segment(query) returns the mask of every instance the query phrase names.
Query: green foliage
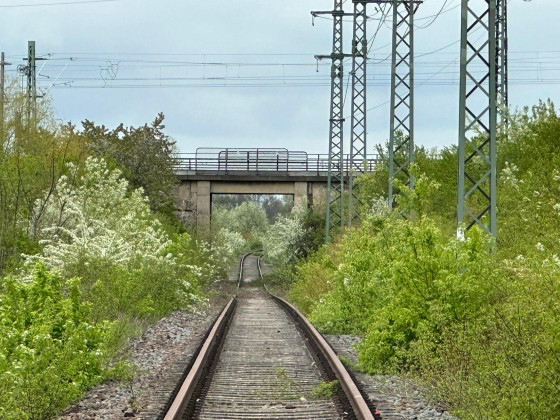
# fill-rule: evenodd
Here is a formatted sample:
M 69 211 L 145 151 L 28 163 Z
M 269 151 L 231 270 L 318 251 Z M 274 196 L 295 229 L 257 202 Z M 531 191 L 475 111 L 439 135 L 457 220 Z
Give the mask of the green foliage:
M 347 230 L 340 240 L 298 265 L 296 281 L 290 292 L 292 298 L 323 331 L 359 334 L 363 339 L 359 348 L 359 367 L 370 372 L 407 372 L 423 380 L 434 397 L 464 418 L 560 418 L 560 405 L 557 397 L 560 391 L 560 242 L 557 235 L 560 217 L 560 174 L 557 169 L 560 163 L 560 121 L 551 102 L 511 115 L 509 137 L 499 139 L 500 164 L 498 190 L 499 203 L 498 242 L 492 240 L 476 229 L 470 230 L 463 241 L 455 238 L 456 161 L 454 148 L 433 151 L 417 150 L 415 167 L 416 189 L 411 192 L 397 179 L 397 207 L 390 216 L 379 202 L 384 180 L 371 173 L 360 180 L 367 207 L 360 227 Z M 404 220 L 398 213 L 404 209 L 414 209 L 415 221 Z
M 158 116 L 152 125 L 138 128 L 118 128 L 112 132 L 88 122 L 84 123 L 85 131 L 77 134 L 71 124 L 60 126 L 54 119 L 47 103 L 39 102 L 36 119 L 28 119 L 25 97 L 16 93 L 14 85 L 8 92 L 3 132 L 0 136 L 0 280 L 7 273 L 13 273 L 0 283 L 0 419 L 45 419 L 53 417 L 87 389 L 105 378 L 119 379 L 129 383 L 136 370 L 124 361 L 110 360 L 122 351 L 123 344 L 150 322 L 176 309 L 185 307 L 202 300 L 201 288 L 215 279 L 228 268 L 243 239 L 227 231 L 220 231 L 210 244 L 186 234 L 172 215 L 171 192 L 175 177 L 172 171 L 174 144 L 162 131 L 163 115 Z M 87 157 L 93 152 L 98 156 L 106 156 L 109 163 L 99 158 Z M 106 371 L 109 361 L 114 367 Z
M 526 260 L 500 261 L 497 254 L 489 252 L 491 244 L 480 230 L 471 231 L 465 241 L 450 238 L 426 216 L 414 223 L 396 218 L 377 219 L 371 216 L 357 229 L 346 234 L 337 253 L 343 262 L 335 266 L 323 256 L 305 262 L 298 267 L 298 279 L 290 294 L 321 330 L 331 333 L 353 333 L 365 338 L 359 346 L 359 367 L 369 372 L 414 372 L 433 386 L 439 399 L 444 400 L 466 417 L 506 418 L 513 405 L 517 418 L 554 418 L 559 415 L 557 404 L 553 400 L 560 383 L 558 302 L 560 297 L 560 266 L 557 258 L 551 256 L 542 263 L 529 267 Z M 327 267 L 331 269 L 327 276 L 323 274 Z
M 263 208 L 270 223 L 274 223 L 278 215 L 285 215 L 289 214 L 293 207 L 293 200 L 292 196 L 282 195 L 272 195 L 268 194 L 264 195 L 254 194 L 217 194 L 212 196 L 212 205 L 219 209 L 231 210 L 245 202 L 253 202 Z
M 408 207 L 413 201 L 416 211 L 429 216 L 436 221 L 437 225 L 449 234 L 456 231 L 457 181 L 457 146 L 444 147 L 440 149 L 430 149 L 420 146 L 415 149 L 414 162 L 411 173 L 415 179 L 416 190 L 424 188 L 422 192 L 418 191 L 414 198 L 415 191 L 408 191 L 405 185 L 407 180 L 400 175 L 393 183 L 396 204 L 400 200 L 400 210 L 407 212 L 411 209 Z M 375 171 L 357 178 L 366 213 L 373 206 L 380 197 L 385 201 L 388 193 L 388 150 L 379 149 L 380 159 Z M 417 183 L 421 180 L 427 188 Z M 421 202 L 416 199 L 421 196 Z M 427 173 L 428 177 L 421 178 Z
M 165 127 L 163 123 L 164 116 L 161 112 L 150 125 L 146 124 L 139 127 L 126 127 L 122 124 L 111 131 L 104 126 L 98 126 L 89 120 L 83 121 L 83 130 L 80 134 L 94 154 L 115 163 L 129 182 L 131 188 L 142 188 L 148 197 L 151 209 L 172 216 L 173 205 L 172 188 L 177 182 L 173 170 L 175 162 L 176 147 L 175 142 L 162 131 Z
M 34 208 L 36 199 L 49 194 L 53 190 L 60 175 L 66 172 L 66 161 L 80 162 L 83 158 L 86 149 L 67 126 L 59 127 L 55 124 L 49 104 L 41 101 L 37 107 L 37 120 L 27 121 L 25 117 L 26 113 L 25 96 L 20 94 L 15 84 L 12 84 L 6 93 L 6 107 L 4 117 L 4 133 L 0 137 L 0 276 L 13 270 L 21 264 L 20 254 L 37 252 L 38 247 L 32 236 L 36 229 L 29 217 Z
M 316 387 L 311 390 L 311 396 L 315 398 L 322 399 L 322 398 L 326 399 L 330 399 L 337 392 L 340 387 L 338 380 L 334 380 L 329 382 L 320 382 Z
M 218 207 L 213 210 L 213 225 L 217 228 L 226 228 L 232 231 L 240 233 L 245 240 L 249 243 L 260 240 L 267 234 L 269 224 L 266 213 L 260 205 L 254 202 L 244 202 L 230 210 L 224 207 Z
M 290 290 L 290 299 L 302 310 L 304 314 L 309 315 L 315 308 L 323 296 L 330 292 L 333 287 L 333 278 L 336 268 L 332 260 L 332 255 L 328 255 L 328 247 L 322 247 L 319 251 L 305 260 L 302 260 L 296 267 L 296 271 L 294 275 L 295 281 Z M 331 250 L 330 254 L 335 254 Z
M 76 278 L 65 282 L 59 277 L 47 271 L 39 264 L 34 270 L 30 283 L 23 283 L 11 277 L 4 278 L 3 291 L 0 296 L 0 418 L 11 419 L 38 419 L 49 418 L 79 396 L 89 387 L 101 381 L 104 374 L 102 363 L 104 359 L 104 337 L 111 325 L 92 323 L 89 319 L 90 304 L 82 302 L 79 287 L 79 282 Z
M 502 139 L 500 143 L 500 152 L 502 159 L 498 195 L 500 251 L 504 257 L 513 258 L 520 254 L 524 255 L 533 250 L 540 243 L 547 249 L 556 253 L 560 252 L 560 245 L 557 235 L 558 218 L 560 210 L 560 155 L 558 151 L 560 147 L 560 119 L 557 115 L 553 105 L 550 101 L 513 115 L 508 140 Z

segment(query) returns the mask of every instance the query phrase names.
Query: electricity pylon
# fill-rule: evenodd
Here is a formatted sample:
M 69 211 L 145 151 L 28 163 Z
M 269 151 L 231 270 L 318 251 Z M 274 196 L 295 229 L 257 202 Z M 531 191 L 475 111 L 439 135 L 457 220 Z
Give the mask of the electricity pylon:
M 459 230 L 463 225 L 468 229 L 477 225 L 496 238 L 497 234 L 496 212 L 497 162 L 496 142 L 498 76 L 497 55 L 498 48 L 497 35 L 497 0 L 461 0 L 461 40 L 459 124 L 458 213 Z M 507 52 L 502 56 L 507 63 Z M 483 32 L 480 39 L 479 31 Z
M 27 90 L 28 122 L 32 117 L 35 122 L 36 116 L 36 101 L 37 97 L 36 76 L 36 56 L 35 41 L 28 41 L 28 55 L 27 82 Z
M 366 114 L 367 94 L 367 83 L 366 79 L 368 44 L 367 35 L 367 4 L 374 1 L 353 0 L 354 6 L 352 52 L 352 90 L 351 123 L 350 151 L 348 172 L 349 194 L 348 225 L 352 226 L 352 221 L 358 217 L 357 208 L 360 203 L 359 196 L 355 183 L 356 176 L 364 173 L 367 148 L 367 119 Z
M 5 61 L 5 53 L 1 51 L 0 60 L 0 151 L 3 147 L 4 135 L 4 118 L 5 96 L 5 67 L 12 64 Z
M 343 66 L 344 58 L 350 56 L 343 53 L 343 16 L 348 15 L 343 12 L 343 0 L 334 0 L 334 10 L 326 12 L 312 12 L 313 16 L 324 14 L 331 14 L 333 18 L 333 40 L 332 53 L 328 55 L 319 55 L 315 56 L 317 60 L 330 58 L 332 62 L 331 69 L 331 90 L 330 113 L 329 145 L 326 226 L 325 240 L 328 244 L 333 229 L 342 225 L 344 218 L 344 166 L 343 143 L 343 125 L 344 121 L 343 112 L 344 98 L 343 85 L 344 71 Z
M 419 5 L 418 1 L 410 0 L 393 0 L 392 51 L 390 131 L 389 150 L 389 167 L 388 202 L 389 208 L 393 208 L 394 194 L 393 182 L 397 177 L 410 188 L 414 188 L 414 179 L 410 171 L 410 167 L 414 159 L 414 15 Z M 402 215 L 407 216 L 403 210 Z
M 496 5 L 496 40 L 497 44 L 496 55 L 496 75 L 497 79 L 496 83 L 497 95 L 497 100 L 500 106 L 507 110 L 509 105 L 508 82 L 508 40 L 507 17 L 507 10 L 508 0 L 497 0 Z M 506 112 L 499 112 L 498 115 L 499 120 L 502 124 L 505 131 L 507 134 L 508 117 Z

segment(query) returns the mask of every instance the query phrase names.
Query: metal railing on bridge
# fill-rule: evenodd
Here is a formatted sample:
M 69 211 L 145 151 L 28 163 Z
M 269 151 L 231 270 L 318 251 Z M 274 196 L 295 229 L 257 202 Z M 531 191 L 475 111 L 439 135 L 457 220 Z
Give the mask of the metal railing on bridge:
M 198 148 L 196 153 L 184 154 L 179 154 L 175 168 L 176 172 L 186 172 L 196 174 L 225 174 L 235 172 L 247 172 L 258 173 L 262 172 L 303 173 L 310 175 L 327 175 L 328 169 L 328 154 L 311 154 L 301 151 L 290 151 L 286 149 L 262 148 L 237 148 L 233 149 L 211 148 Z M 377 155 L 370 155 L 364 163 L 366 172 L 374 171 L 377 160 Z M 344 173 L 350 168 L 349 156 L 345 155 L 344 162 Z

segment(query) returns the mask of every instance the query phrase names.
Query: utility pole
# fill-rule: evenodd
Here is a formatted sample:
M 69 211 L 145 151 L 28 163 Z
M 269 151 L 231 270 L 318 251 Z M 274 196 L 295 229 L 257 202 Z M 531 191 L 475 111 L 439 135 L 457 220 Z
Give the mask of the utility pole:
M 36 99 L 42 97 L 42 95 L 37 95 L 37 84 L 36 63 L 37 61 L 46 60 L 46 58 L 37 58 L 36 55 L 35 41 L 28 41 L 28 57 L 23 59 L 28 61 L 26 66 L 18 66 L 18 71 L 26 76 L 27 82 L 27 121 L 36 120 Z
M 333 229 L 342 225 L 344 218 L 344 166 L 343 143 L 343 106 L 344 98 L 343 85 L 344 71 L 343 66 L 344 58 L 351 56 L 343 53 L 343 17 L 347 15 L 343 10 L 343 0 L 334 0 L 334 7 L 332 11 L 322 12 L 311 12 L 314 17 L 327 13 L 333 17 L 333 38 L 332 53 L 328 55 L 315 55 L 316 60 L 331 59 L 331 89 L 329 143 L 327 197 L 325 242 L 328 243 Z
M 421 0 L 353 0 L 354 8 L 353 13 L 345 13 L 342 8 L 343 0 L 335 0 L 334 10 L 327 12 L 312 12 L 312 15 L 329 14 L 333 16 L 333 51 L 331 55 L 316 56 L 317 59 L 332 58 L 331 83 L 331 101 L 329 147 L 329 169 L 327 195 L 327 215 L 326 242 L 330 240 L 330 232 L 333 228 L 344 224 L 344 169 L 343 142 L 343 60 L 347 57 L 352 57 L 352 93 L 351 116 L 350 153 L 348 163 L 349 202 L 347 223 L 351 226 L 352 222 L 358 215 L 357 208 L 360 202 L 355 182 L 355 176 L 365 173 L 365 163 L 367 156 L 367 118 L 366 114 L 367 94 L 367 86 L 366 77 L 368 48 L 367 31 L 367 4 L 392 4 L 395 8 L 404 5 L 410 8 L 410 16 L 405 21 L 406 25 L 410 25 L 409 35 L 411 39 L 404 43 L 412 50 L 413 14 Z M 353 16 L 352 54 L 344 54 L 342 44 L 342 20 L 343 16 Z M 414 51 L 410 50 L 407 59 L 412 63 Z M 412 102 L 407 102 L 412 122 Z M 412 88 L 413 80 L 406 82 L 402 76 L 405 84 Z M 393 104 L 393 109 L 400 107 L 401 101 Z M 397 46 L 394 42 L 394 60 L 396 56 Z M 413 68 L 411 64 L 409 73 L 412 78 Z M 407 35 L 400 35 L 404 41 Z M 402 68 L 400 59 L 398 69 Z M 413 140 L 409 143 L 413 149 Z M 393 89 L 396 96 L 397 89 Z M 394 118 L 398 118 L 397 112 Z M 400 128 L 394 127 L 394 131 Z
M 496 214 L 497 210 L 497 156 L 496 143 L 497 111 L 497 55 L 498 45 L 496 37 L 496 10 L 497 0 L 461 0 L 461 47 L 460 70 L 460 88 L 458 156 L 458 236 L 462 236 L 463 225 L 467 229 L 477 225 L 496 238 L 497 234 Z M 483 38 L 479 38 L 479 30 Z
M 27 87 L 28 115 L 28 122 L 31 116 L 35 122 L 36 116 L 36 101 L 37 97 L 36 86 L 36 58 L 35 41 L 28 41 L 28 52 Z
M 5 53 L 1 51 L 0 60 L 0 148 L 2 147 L 4 140 L 4 119 L 5 97 L 5 66 L 12 64 L 5 61 Z
M 392 68 L 391 75 L 391 109 L 390 120 L 388 201 L 389 209 L 393 209 L 394 193 L 393 182 L 399 177 L 409 188 L 414 189 L 414 179 L 410 171 L 410 166 L 414 160 L 414 15 L 421 2 L 413 0 L 393 0 Z M 406 217 L 406 211 L 402 210 L 402 215 Z
M 352 53 L 352 101 L 350 151 L 348 175 L 349 183 L 349 211 L 348 224 L 351 226 L 354 219 L 358 218 L 358 211 L 357 207 L 361 204 L 355 182 L 357 176 L 365 173 L 365 163 L 367 156 L 367 117 L 366 113 L 367 97 L 367 84 L 366 80 L 367 66 L 368 44 L 366 28 L 368 18 L 366 12 L 367 4 L 386 4 L 395 6 L 395 0 L 353 0 L 354 6 Z M 421 3 L 421 0 L 399 0 L 398 3 Z

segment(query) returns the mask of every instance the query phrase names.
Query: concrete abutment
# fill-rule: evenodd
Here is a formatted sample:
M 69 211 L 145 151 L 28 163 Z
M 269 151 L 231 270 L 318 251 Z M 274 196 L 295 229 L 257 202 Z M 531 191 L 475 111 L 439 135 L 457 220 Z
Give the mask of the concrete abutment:
M 294 206 L 303 206 L 325 202 L 327 181 L 317 180 L 307 181 L 303 180 L 273 181 L 250 181 L 221 179 L 217 180 L 183 179 L 174 189 L 175 202 L 177 214 L 181 221 L 188 224 L 196 224 L 198 228 L 209 227 L 211 216 L 211 202 L 213 194 L 260 194 L 283 195 L 292 195 L 294 199 Z

